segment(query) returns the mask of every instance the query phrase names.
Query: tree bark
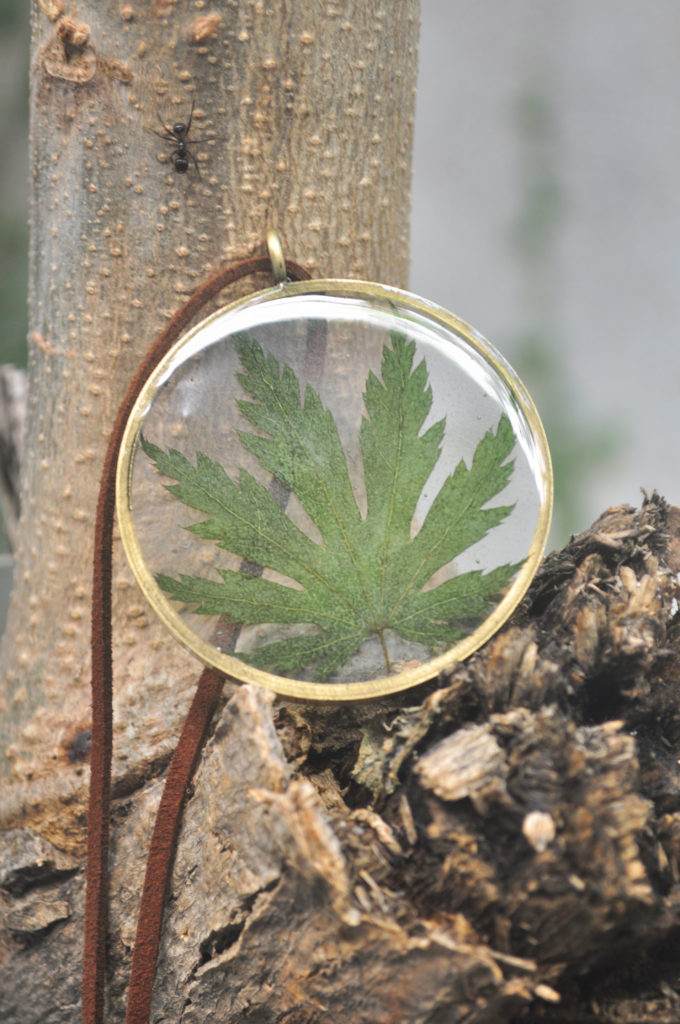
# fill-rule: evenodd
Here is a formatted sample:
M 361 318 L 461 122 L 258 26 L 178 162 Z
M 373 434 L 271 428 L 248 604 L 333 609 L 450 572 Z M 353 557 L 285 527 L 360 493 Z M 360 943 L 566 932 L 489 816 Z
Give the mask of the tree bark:
M 33 0 L 32 13 L 31 104 L 31 240 L 29 404 L 14 593 L 0 660 L 0 775 L 5 775 L 0 816 L 3 827 L 30 828 L 34 842 L 55 844 L 64 856 L 82 857 L 89 719 L 89 608 L 93 523 L 101 458 L 117 406 L 131 376 L 161 327 L 194 287 L 218 267 L 263 249 L 267 227 L 278 228 L 287 254 L 319 276 L 358 277 L 405 285 L 408 267 L 409 198 L 418 23 L 418 0 L 404 0 L 397 5 L 231 2 L 210 8 L 185 2 L 148 5 L 84 2 L 65 13 L 61 0 Z M 148 611 L 117 548 L 114 586 L 115 784 L 117 793 L 133 792 L 166 763 L 201 667 L 165 635 Z M 191 118 L 189 170 L 177 174 L 171 143 L 155 134 Z M 271 284 L 266 277 L 248 282 L 224 299 Z M 68 955 L 76 979 L 77 928 Z M 46 989 L 44 1006 L 54 1006 L 55 993 Z
M 0 758 L 8 757 L 17 804 L 45 799 L 34 781 L 49 775 L 49 791 L 75 794 L 82 786 L 80 771 L 68 758 L 89 724 L 89 603 L 93 522 L 99 466 L 108 432 L 126 384 L 164 322 L 200 280 L 221 265 L 262 249 L 268 226 L 279 229 L 287 252 L 318 276 L 377 278 L 403 287 L 407 278 L 410 165 L 418 25 L 417 0 L 397 4 L 229 3 L 211 11 L 185 3 L 158 3 L 149 8 L 106 2 L 81 4 L 73 17 L 62 16 L 59 0 L 34 1 L 31 105 L 32 189 L 30 402 L 23 484 L 23 509 L 12 604 L 1 657 L 2 699 Z M 143 766 L 168 752 L 199 667 L 172 642 L 149 614 L 118 552 L 115 587 L 117 773 L 145 771 Z M 191 117 L 189 172 L 175 173 L 171 144 L 153 134 Z M 244 282 L 240 293 L 270 284 L 264 279 Z M 73 813 L 67 812 L 63 830 L 71 832 Z

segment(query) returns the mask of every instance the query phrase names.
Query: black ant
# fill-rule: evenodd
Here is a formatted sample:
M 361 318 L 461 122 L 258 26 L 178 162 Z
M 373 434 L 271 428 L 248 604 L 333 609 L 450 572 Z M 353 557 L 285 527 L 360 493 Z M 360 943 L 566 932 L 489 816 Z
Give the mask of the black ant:
M 199 177 L 201 177 L 198 162 L 188 146 L 188 138 L 191 127 L 194 112 L 195 100 L 192 101 L 188 122 L 178 122 L 170 127 L 166 125 L 158 114 L 159 121 L 164 129 L 162 133 L 152 129 L 153 133 L 163 140 L 176 144 L 170 155 L 175 172 L 182 175 L 189 170 L 189 159 L 192 160 Z M 195 142 L 209 141 L 208 137 L 194 139 Z

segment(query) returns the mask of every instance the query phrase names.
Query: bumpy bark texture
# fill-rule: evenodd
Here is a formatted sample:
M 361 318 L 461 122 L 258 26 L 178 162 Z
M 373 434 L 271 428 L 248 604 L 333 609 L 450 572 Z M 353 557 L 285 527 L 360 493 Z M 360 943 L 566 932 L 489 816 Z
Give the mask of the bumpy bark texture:
M 309 707 L 243 687 L 225 699 L 187 806 L 167 911 L 152 1020 L 321 1024 L 342 1020 L 356 1024 L 514 1021 L 577 1022 L 669 1022 L 677 1019 L 678 929 L 680 922 L 680 617 L 679 612 L 680 512 L 654 497 L 640 509 L 612 508 L 562 551 L 547 557 L 528 595 L 508 626 L 467 662 L 422 691 L 365 706 Z M 77 1020 L 83 876 L 77 859 L 24 828 L 5 834 L 0 853 L 0 883 L 7 912 L 3 929 L 0 1013 L 4 1022 Z M 115 803 L 109 1021 L 121 1021 L 140 885 L 139 849 L 147 847 L 163 773 Z
M 315 0 L 222 2 L 211 8 L 185 0 L 136 5 L 110 0 L 83 0 L 65 14 L 62 0 L 34 0 L 32 21 L 30 349 L 27 428 L 14 592 L 0 659 L 0 776 L 12 772 L 10 802 L 19 808 L 44 803 L 40 779 L 73 795 L 81 784 L 67 753 L 89 726 L 89 604 L 94 512 L 103 452 L 121 397 L 154 338 L 196 285 L 221 266 L 255 253 L 263 254 L 267 228 L 279 229 L 287 255 L 318 276 L 366 278 L 405 287 L 407 281 L 412 132 L 418 34 L 418 0 L 318 4 Z M 116 676 L 118 776 L 159 757 L 177 732 L 198 668 L 150 615 L 117 549 L 114 587 Z M 190 119 L 188 171 L 175 172 L 172 142 L 157 136 Z M 238 295 L 270 286 L 271 277 L 242 281 Z

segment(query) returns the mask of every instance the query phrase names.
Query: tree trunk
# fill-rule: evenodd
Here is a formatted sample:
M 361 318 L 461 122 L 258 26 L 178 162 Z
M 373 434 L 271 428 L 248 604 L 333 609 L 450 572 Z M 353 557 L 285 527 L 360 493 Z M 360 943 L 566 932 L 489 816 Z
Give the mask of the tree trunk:
M 116 409 L 132 374 L 157 333 L 194 287 L 221 265 L 260 251 L 268 227 L 278 228 L 287 254 L 318 276 L 361 277 L 405 286 L 408 271 L 409 193 L 418 25 L 418 0 L 386 6 L 375 2 L 324 5 L 308 0 L 288 4 L 224 3 L 209 9 L 185 2 L 148 5 L 84 2 L 64 16 L 61 0 L 34 0 L 32 12 L 31 109 L 31 241 L 29 407 L 23 471 L 22 515 L 12 602 L 0 660 L 0 773 L 3 779 L 1 825 L 34 829 L 69 856 L 82 857 L 89 718 L 89 608 L 93 523 L 101 458 Z M 200 668 L 153 620 L 117 548 L 114 579 L 115 783 L 118 793 L 134 790 L 167 762 Z M 179 174 L 172 141 L 157 137 L 190 120 L 188 171 Z M 271 284 L 266 277 L 245 282 L 227 298 Z M 78 975 L 75 938 L 69 954 L 71 988 Z
M 101 456 L 117 406 L 129 379 L 160 328 L 196 284 L 221 265 L 262 249 L 267 228 L 277 226 L 289 255 L 320 276 L 365 277 L 404 286 L 407 277 L 410 164 L 418 24 L 418 3 L 295 4 L 231 3 L 205 14 L 190 4 L 155 4 L 152 11 L 105 1 L 80 6 L 77 19 L 57 16 L 60 5 L 34 2 L 31 111 L 32 191 L 30 404 L 23 486 L 23 512 L 12 605 L 2 652 L 2 750 L 18 783 L 49 775 L 51 789 L 74 793 L 81 788 L 81 771 L 68 757 L 89 722 L 89 605 L 93 519 Z M 154 622 L 119 555 L 115 584 L 117 771 L 133 772 L 169 749 L 199 667 Z M 152 134 L 191 117 L 188 172 L 175 172 L 171 143 Z M 271 283 L 264 279 L 244 282 L 241 293 Z M 32 800 L 32 788 L 16 798 Z

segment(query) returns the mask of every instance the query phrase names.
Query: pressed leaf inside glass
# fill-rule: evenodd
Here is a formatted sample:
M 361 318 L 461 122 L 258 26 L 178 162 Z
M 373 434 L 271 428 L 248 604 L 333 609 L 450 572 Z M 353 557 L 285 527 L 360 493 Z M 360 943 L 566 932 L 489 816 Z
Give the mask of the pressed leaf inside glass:
M 133 414 L 131 449 L 124 479 L 132 526 L 122 532 L 142 586 L 180 638 L 209 662 L 284 692 L 296 693 L 294 681 L 332 693 L 375 683 L 382 693 L 420 679 L 477 646 L 518 601 L 533 572 L 545 540 L 550 499 L 549 460 L 538 418 L 518 379 L 494 351 L 456 319 L 395 290 L 322 282 L 332 293 L 291 284 L 250 299 L 206 321 L 175 348 L 148 386 Z

